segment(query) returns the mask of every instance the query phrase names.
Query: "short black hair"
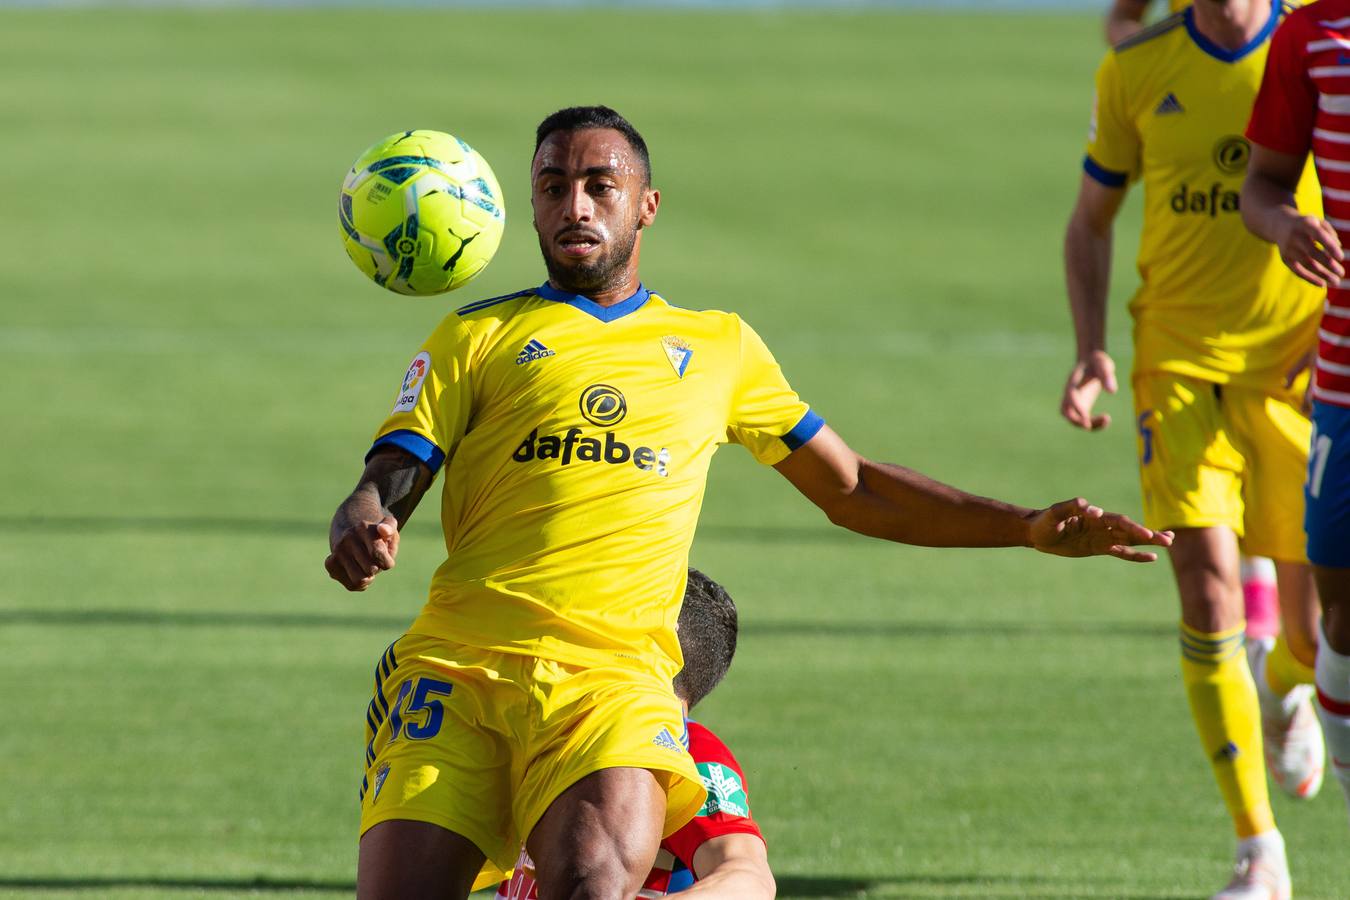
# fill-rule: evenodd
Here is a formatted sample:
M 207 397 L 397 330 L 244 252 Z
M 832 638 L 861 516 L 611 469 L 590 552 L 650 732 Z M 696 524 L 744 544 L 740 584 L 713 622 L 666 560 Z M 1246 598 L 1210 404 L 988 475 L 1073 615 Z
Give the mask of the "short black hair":
M 674 680 L 674 692 L 692 708 L 712 691 L 728 671 L 736 649 L 738 629 L 738 618 L 736 606 L 725 589 L 703 573 L 691 567 L 688 571 L 688 578 L 683 602 L 678 619 L 678 635 L 685 666 Z
M 644 185 L 651 185 L 651 165 L 647 144 L 641 135 L 629 121 L 616 111 L 606 105 L 569 107 L 553 113 L 544 119 L 537 128 L 535 154 L 548 136 L 557 131 L 575 131 L 595 128 L 616 130 L 622 134 L 642 163 L 644 176 Z

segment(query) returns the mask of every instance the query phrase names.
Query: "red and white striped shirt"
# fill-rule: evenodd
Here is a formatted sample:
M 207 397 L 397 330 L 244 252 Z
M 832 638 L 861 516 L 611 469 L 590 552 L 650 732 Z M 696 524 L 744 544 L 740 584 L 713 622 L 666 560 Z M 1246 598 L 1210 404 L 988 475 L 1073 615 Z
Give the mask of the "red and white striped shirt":
M 1246 133 L 1250 141 L 1280 153 L 1299 156 L 1312 152 L 1324 201 L 1325 218 L 1336 230 L 1343 246 L 1350 248 L 1350 0 L 1323 0 L 1290 13 L 1273 36 L 1264 77 Z M 1313 396 L 1320 401 L 1350 408 L 1350 277 L 1330 287 L 1320 326 Z

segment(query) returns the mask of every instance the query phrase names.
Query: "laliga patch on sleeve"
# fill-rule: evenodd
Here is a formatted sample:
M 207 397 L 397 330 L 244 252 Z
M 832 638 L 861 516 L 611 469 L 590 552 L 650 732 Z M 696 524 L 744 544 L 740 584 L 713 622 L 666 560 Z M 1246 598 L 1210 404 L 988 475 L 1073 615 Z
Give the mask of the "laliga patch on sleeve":
M 403 379 L 396 404 L 391 412 L 395 413 L 410 411 L 414 409 L 431 366 L 431 359 L 428 351 L 422 351 L 412 360 Z

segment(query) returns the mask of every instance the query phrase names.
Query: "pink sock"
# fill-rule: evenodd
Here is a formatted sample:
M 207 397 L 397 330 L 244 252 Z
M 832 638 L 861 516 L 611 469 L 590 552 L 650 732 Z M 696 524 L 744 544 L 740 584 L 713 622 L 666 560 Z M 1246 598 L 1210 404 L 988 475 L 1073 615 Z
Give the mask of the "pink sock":
M 1242 582 L 1246 620 L 1246 634 L 1249 639 L 1259 639 L 1277 636 L 1280 631 L 1280 616 L 1278 590 L 1273 582 L 1253 580 Z

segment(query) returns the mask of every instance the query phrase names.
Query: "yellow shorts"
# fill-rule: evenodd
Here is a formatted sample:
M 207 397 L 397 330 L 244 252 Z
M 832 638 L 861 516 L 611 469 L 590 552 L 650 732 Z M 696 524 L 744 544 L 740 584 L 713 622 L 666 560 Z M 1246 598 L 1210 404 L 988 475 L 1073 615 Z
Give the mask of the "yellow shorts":
M 367 710 L 366 771 L 361 784 L 361 833 L 385 820 L 406 819 L 438 824 L 473 841 L 489 860 L 478 882 L 480 886 L 502 879 L 515 863 L 521 844 L 552 801 L 585 775 L 611 767 L 633 767 L 653 770 L 668 796 L 664 837 L 684 826 L 705 802 L 705 788 L 688 751 L 684 716 L 668 681 L 641 669 L 619 667 L 587 668 L 532 657 L 471 648 L 425 635 L 407 634 L 390 646 L 376 666 L 374 698 Z
M 1133 377 L 1145 526 L 1155 529 L 1228 526 L 1238 534 L 1245 553 L 1294 562 L 1306 561 L 1302 485 L 1305 476 L 1311 430 L 1310 420 L 1301 411 L 1302 383 L 1289 390 L 1267 391 L 1232 385 L 1221 385 L 1171 373 L 1150 373 Z

